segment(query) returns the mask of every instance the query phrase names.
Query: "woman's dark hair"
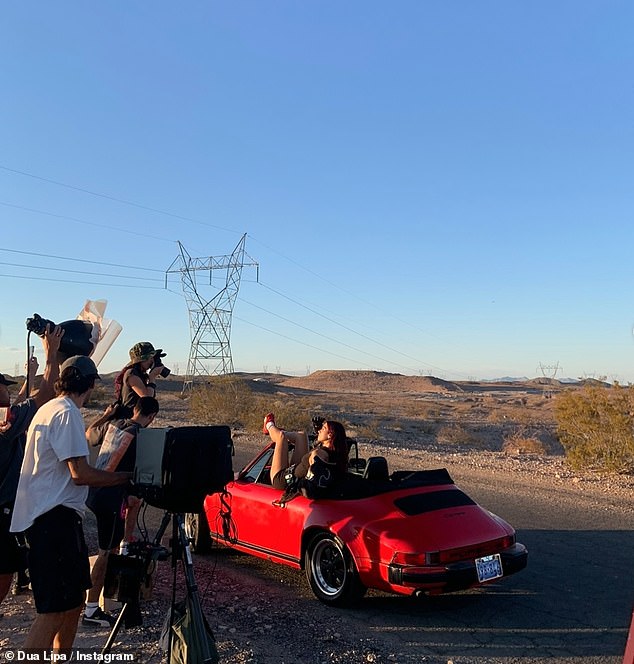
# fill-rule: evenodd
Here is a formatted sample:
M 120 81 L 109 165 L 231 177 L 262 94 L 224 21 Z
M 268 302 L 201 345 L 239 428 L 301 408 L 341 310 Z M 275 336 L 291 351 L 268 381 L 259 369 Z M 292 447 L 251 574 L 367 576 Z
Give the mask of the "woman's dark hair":
M 337 421 L 325 421 L 330 433 L 332 433 L 332 437 L 331 441 L 334 448 L 334 452 L 335 462 L 338 470 L 342 472 L 346 472 L 348 465 L 349 446 L 347 441 L 347 437 L 343 425 Z
M 73 394 L 82 394 L 95 385 L 96 376 L 84 376 L 73 366 L 69 366 L 63 370 L 55 384 L 55 390 L 58 395 Z

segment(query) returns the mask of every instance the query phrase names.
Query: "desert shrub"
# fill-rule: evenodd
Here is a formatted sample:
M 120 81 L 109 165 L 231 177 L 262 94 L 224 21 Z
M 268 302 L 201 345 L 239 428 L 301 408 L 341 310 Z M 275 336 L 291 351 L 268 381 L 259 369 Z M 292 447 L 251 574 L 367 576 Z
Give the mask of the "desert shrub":
M 520 427 L 511 433 L 505 436 L 502 445 L 502 451 L 508 454 L 547 454 L 547 449 L 543 441 L 531 434 L 522 427 Z
M 244 416 L 242 424 L 248 431 L 261 431 L 264 415 L 269 412 L 274 412 L 276 423 L 281 427 L 290 431 L 296 430 L 300 431 L 305 430 L 312 431 L 310 418 L 313 414 L 303 401 L 289 395 L 273 401 L 260 395 L 255 401 L 252 408 Z
M 359 438 L 369 440 L 375 440 L 380 439 L 381 436 L 379 427 L 380 425 L 380 421 L 377 417 L 360 424 L 356 425 L 355 430 L 356 436 Z
M 578 390 L 569 390 L 558 395 L 555 408 L 558 434 L 567 458 L 572 466 L 576 468 L 592 467 L 599 470 L 617 472 L 634 472 L 634 387 L 616 386 L 610 388 L 591 386 Z
M 211 378 L 206 385 L 197 387 L 192 391 L 190 403 L 190 416 L 193 421 L 200 424 L 225 424 L 231 426 L 242 426 L 246 415 L 255 408 L 258 397 L 243 378 L 232 376 L 220 376 Z
M 467 444 L 471 445 L 479 441 L 478 440 L 471 431 L 458 424 L 449 424 L 440 427 L 437 432 L 437 439 L 439 442 L 451 444 Z
M 261 431 L 264 414 L 271 411 L 275 413 L 276 421 L 287 430 L 303 430 L 310 426 L 311 411 L 309 405 L 291 395 L 273 400 L 255 392 L 250 386 L 249 381 L 237 376 L 229 375 L 214 377 L 203 387 L 198 387 L 192 392 L 190 404 L 190 418 L 200 424 L 224 424 L 245 429 L 249 431 Z
M 434 435 L 437 430 L 437 424 L 433 422 L 426 421 L 418 424 L 417 428 L 419 432 L 425 435 Z

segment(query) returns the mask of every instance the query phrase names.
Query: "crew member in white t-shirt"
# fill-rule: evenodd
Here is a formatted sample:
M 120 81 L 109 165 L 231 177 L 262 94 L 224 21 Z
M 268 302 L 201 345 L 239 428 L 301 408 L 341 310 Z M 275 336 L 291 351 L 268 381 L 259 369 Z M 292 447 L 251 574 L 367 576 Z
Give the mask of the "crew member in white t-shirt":
M 72 647 L 87 588 L 91 585 L 88 553 L 84 538 L 82 522 L 89 486 L 113 486 L 128 482 L 132 474 L 128 472 L 112 472 L 96 469 L 88 464 L 88 449 L 83 418 L 80 409 L 88 398 L 99 376 L 94 362 L 86 356 L 73 356 L 60 366 L 60 376 L 55 385 L 57 396 L 39 409 L 30 424 L 11 523 L 11 532 L 24 532 L 29 548 L 29 570 L 37 615 L 23 647 L 29 649 L 68 651 Z

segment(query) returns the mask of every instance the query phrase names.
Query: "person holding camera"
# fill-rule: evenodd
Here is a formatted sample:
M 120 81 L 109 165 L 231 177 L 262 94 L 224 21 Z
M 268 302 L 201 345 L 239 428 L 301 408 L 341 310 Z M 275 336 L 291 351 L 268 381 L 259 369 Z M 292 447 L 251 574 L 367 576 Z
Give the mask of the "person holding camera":
M 99 605 L 100 594 L 103 588 L 109 554 L 117 551 L 124 537 L 128 524 L 134 526 L 141 502 L 138 497 L 129 495 L 127 487 L 121 485 L 90 489 L 86 505 L 95 515 L 97 524 L 98 542 L 98 554 L 91 571 L 92 586 L 88 593 L 82 624 L 97 627 L 113 627 L 115 618 L 101 609 Z M 95 463 L 96 468 L 105 470 L 124 471 L 133 471 L 136 457 L 136 438 L 139 430 L 150 425 L 159 411 L 158 401 L 153 397 L 141 397 L 134 406 L 132 418 L 123 421 L 111 422 L 107 428 L 100 443 L 100 451 Z
M 161 349 L 155 349 L 150 342 L 139 342 L 132 347 L 129 352 L 130 361 L 115 378 L 115 395 L 119 404 L 114 418 L 122 419 L 132 417 L 134 405 L 141 397 L 150 396 L 156 397 L 156 380 L 159 376 L 164 378 L 169 375 L 170 370 L 162 364 L 161 358 L 166 356 Z
M 45 404 L 37 411 L 28 429 L 27 438 L 10 527 L 11 532 L 24 532 L 29 549 L 28 558 L 36 615 L 24 645 L 28 649 L 69 651 L 74 641 L 80 614 L 84 604 L 85 592 L 91 585 L 89 560 L 82 523 L 89 486 L 113 486 L 128 483 L 132 476 L 131 472 L 111 472 L 94 468 L 87 463 L 89 454 L 81 408 L 89 397 L 99 376 L 94 362 L 86 356 L 72 356 L 62 363 L 55 389 L 58 396 Z
M 18 580 L 18 587 L 28 587 L 29 581 L 24 568 L 24 550 L 19 545 L 15 535 L 10 532 L 10 524 L 15 501 L 21 465 L 23 460 L 26 432 L 38 409 L 55 396 L 54 386 L 59 374 L 58 351 L 64 331 L 59 326 L 51 327 L 47 325 L 41 341 L 45 352 L 45 368 L 38 390 L 31 396 L 27 394 L 28 375 L 35 374 L 38 364 L 35 356 L 30 359 L 26 379 L 13 405 L 10 405 L 8 386 L 16 383 L 0 374 L 0 403 L 7 406 L 6 416 L 0 423 L 0 603 L 4 600 L 10 588 L 14 574 L 22 572 L 22 578 Z

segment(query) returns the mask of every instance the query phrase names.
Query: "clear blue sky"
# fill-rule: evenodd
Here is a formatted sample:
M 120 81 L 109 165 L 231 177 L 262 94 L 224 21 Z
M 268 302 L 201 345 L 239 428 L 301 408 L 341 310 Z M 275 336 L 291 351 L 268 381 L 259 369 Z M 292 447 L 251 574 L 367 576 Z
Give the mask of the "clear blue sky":
M 121 368 L 133 343 L 146 339 L 168 351 L 167 364 L 184 372 L 190 347 L 188 311 L 177 279 L 163 289 L 164 273 L 178 254 L 178 239 L 193 257 L 228 255 L 245 232 L 247 253 L 259 263 L 259 284 L 254 269 L 246 266 L 233 316 L 232 347 L 235 370 L 303 374 L 320 369 L 372 369 L 409 374 L 429 373 L 449 379 L 540 375 L 540 367 L 560 366 L 558 377 L 593 375 L 634 382 L 634 270 L 632 263 L 634 232 L 634 6 L 630 1 L 436 2 L 421 0 L 279 0 L 171 2 L 24 1 L 3 4 L 0 10 L 0 219 L 0 282 L 4 298 L 0 318 L 0 371 L 10 373 L 25 362 L 26 318 L 35 312 L 57 321 L 74 318 L 86 299 L 107 299 L 109 314 L 124 330 L 100 367 L 104 372 Z

